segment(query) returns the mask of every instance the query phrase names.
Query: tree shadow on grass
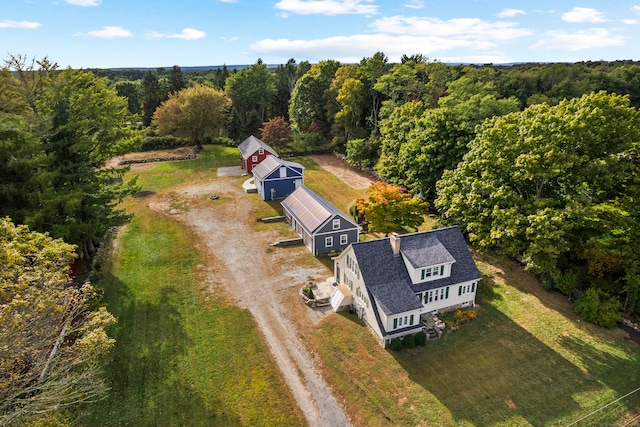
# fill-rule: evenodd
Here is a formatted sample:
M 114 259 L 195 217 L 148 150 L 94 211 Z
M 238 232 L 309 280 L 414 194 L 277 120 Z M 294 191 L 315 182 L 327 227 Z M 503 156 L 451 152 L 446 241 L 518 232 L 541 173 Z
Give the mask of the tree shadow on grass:
M 493 307 L 487 304 L 476 320 L 466 324 L 458 331 L 446 333 L 441 340 L 429 341 L 424 351 L 408 352 L 404 351 L 392 353 L 413 380 L 427 392 L 433 394 L 451 413 L 458 422 L 469 422 L 475 425 L 494 425 L 525 420 L 532 425 L 562 424 L 584 411 L 573 397 L 575 393 L 587 393 L 601 390 L 604 386 L 599 380 L 587 374 L 554 351 Z
M 110 388 L 107 398 L 88 407 L 80 420 L 86 426 L 132 425 L 139 426 L 207 425 L 241 425 L 234 408 L 225 408 L 219 400 L 212 396 L 203 396 L 193 385 L 193 379 L 187 377 L 182 370 L 182 360 L 192 343 L 185 330 L 185 319 L 180 309 L 181 299 L 175 288 L 164 286 L 160 288 L 158 302 L 143 301 L 133 296 L 126 285 L 113 276 L 103 278 L 108 288 L 108 308 L 119 320 L 109 334 L 116 340 L 106 371 L 107 384 Z

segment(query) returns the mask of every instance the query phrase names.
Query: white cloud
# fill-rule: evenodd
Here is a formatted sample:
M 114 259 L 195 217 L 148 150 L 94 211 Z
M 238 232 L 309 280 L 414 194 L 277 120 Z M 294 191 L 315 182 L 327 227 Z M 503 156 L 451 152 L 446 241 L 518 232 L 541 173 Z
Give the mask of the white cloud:
M 566 22 L 573 23 L 592 22 L 591 23 L 601 22 L 605 21 L 603 13 L 595 9 L 591 8 L 574 7 L 570 12 L 567 12 L 562 15 L 562 19 Z
M 518 24 L 510 22 L 489 22 L 475 18 L 459 18 L 443 21 L 438 18 L 424 17 L 425 18 L 395 16 L 378 19 L 372 25 L 377 32 L 417 36 L 425 36 L 448 37 L 473 40 L 512 40 L 516 38 L 527 36 L 532 34 L 530 30 L 516 28 Z
M 195 40 L 200 39 L 206 37 L 206 33 L 202 31 L 190 28 L 185 28 L 180 33 L 176 34 L 172 34 L 167 37 L 172 38 L 176 38 L 186 40 Z
M 634 25 L 638 23 L 638 21 L 634 19 L 623 19 L 622 22 L 627 25 Z
M 409 2 L 404 4 L 405 7 L 413 9 L 420 9 L 424 8 L 424 1 L 422 0 L 410 0 Z
M 371 34 L 369 35 L 340 36 L 311 40 L 265 39 L 253 43 L 250 47 L 252 51 L 262 56 L 273 55 L 285 57 L 301 57 L 316 60 L 330 58 L 345 62 L 358 62 L 362 57 L 362 52 L 371 52 L 384 51 L 391 61 L 398 62 L 403 54 L 410 53 L 422 53 L 432 57 L 434 53 L 458 48 L 474 50 L 485 50 L 497 48 L 495 44 L 488 41 L 469 39 L 461 39 L 438 37 L 420 37 L 405 35 L 401 36 L 380 34 Z
M 628 37 L 612 35 L 607 29 L 597 28 L 584 30 L 571 33 L 563 31 L 550 31 L 545 34 L 545 38 L 529 47 L 534 50 L 544 50 L 559 49 L 571 51 L 576 51 L 594 48 L 599 48 L 625 45 Z
M 307 14 L 319 14 L 332 16 L 344 14 L 364 14 L 366 15 L 378 13 L 378 6 L 371 4 L 374 0 L 281 0 L 274 6 L 278 9 L 287 12 L 306 15 Z
M 147 31 L 145 34 L 145 38 L 150 39 L 171 38 L 187 40 L 195 40 L 206 37 L 206 33 L 202 31 L 190 28 L 185 28 L 179 33 L 164 33 L 156 31 Z
M 107 39 L 116 38 L 131 37 L 134 35 L 130 31 L 117 26 L 103 26 L 101 30 L 94 30 L 87 33 L 77 33 L 73 36 L 85 36 L 97 38 L 109 38 Z
M 518 15 L 525 15 L 526 13 L 525 11 L 518 9 L 508 8 L 501 11 L 498 15 L 498 17 L 503 18 L 507 17 L 510 18 L 514 17 Z
M 86 7 L 91 6 L 99 6 L 101 2 L 101 0 L 65 0 L 66 3 L 73 5 Z
M 0 22 L 0 28 L 7 28 L 30 29 L 34 29 L 40 27 L 41 23 L 36 22 L 24 21 L 15 21 L 5 20 Z
M 630 10 L 634 11 L 632 12 L 640 13 L 640 5 L 635 5 L 633 6 L 632 6 Z

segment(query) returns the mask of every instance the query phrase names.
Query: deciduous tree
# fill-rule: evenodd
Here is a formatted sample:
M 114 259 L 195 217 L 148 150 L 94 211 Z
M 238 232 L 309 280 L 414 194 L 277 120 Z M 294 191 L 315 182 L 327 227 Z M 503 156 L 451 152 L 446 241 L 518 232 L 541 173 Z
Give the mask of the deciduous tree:
M 369 224 L 370 229 L 387 234 L 392 231 L 399 230 L 404 227 L 415 228 L 419 227 L 424 221 L 424 211 L 429 205 L 425 202 L 412 196 L 400 187 L 388 184 L 378 181 L 370 186 L 367 192 L 367 198 L 356 200 L 356 208 L 359 214 L 363 215 Z
M 153 123 L 162 134 L 173 134 L 187 139 L 198 148 L 202 148 L 202 144 L 210 137 L 222 136 L 229 118 L 228 112 L 231 105 L 229 98 L 221 90 L 199 85 L 184 89 L 170 96 L 168 100 L 162 103 L 153 116 Z
M 104 328 L 116 320 L 102 307 L 92 312 L 88 307 L 96 301 L 91 286 L 78 287 L 70 284 L 69 267 L 75 255 L 74 247 L 44 234 L 29 231 L 26 226 L 15 226 L 7 219 L 0 219 L 0 331 L 0 425 L 27 425 L 39 416 L 68 406 L 99 399 L 107 391 L 101 376 L 100 364 L 102 355 L 106 354 L 114 342 L 107 335 Z
M 275 83 L 276 81 L 274 73 L 267 69 L 266 65 L 259 59 L 256 63 L 249 67 L 240 70 L 228 78 L 225 84 L 225 92 L 231 101 L 234 115 L 240 126 L 236 131 L 237 136 L 243 137 L 254 133 L 265 120 L 267 109 L 271 104 L 277 92 Z
M 637 265 L 638 255 L 628 245 L 637 241 L 637 210 L 631 200 L 637 198 L 638 142 L 640 138 L 640 113 L 629 105 L 629 98 L 600 92 L 561 102 L 554 107 L 544 104 L 535 105 L 520 113 L 513 113 L 486 121 L 479 129 L 477 137 L 470 143 L 470 150 L 455 170 L 446 172 L 438 185 L 437 207 L 447 222 L 460 225 L 468 234 L 471 241 L 480 248 L 494 248 L 510 256 L 519 257 L 533 270 L 552 279 L 568 265 L 578 266 L 586 260 L 595 268 L 590 274 L 605 276 L 617 294 L 623 294 L 620 277 Z M 620 264 L 625 272 L 617 271 L 616 263 Z
M 283 117 L 276 117 L 264 123 L 261 129 L 261 140 L 277 149 L 284 149 L 292 140 L 291 126 L 289 124 Z

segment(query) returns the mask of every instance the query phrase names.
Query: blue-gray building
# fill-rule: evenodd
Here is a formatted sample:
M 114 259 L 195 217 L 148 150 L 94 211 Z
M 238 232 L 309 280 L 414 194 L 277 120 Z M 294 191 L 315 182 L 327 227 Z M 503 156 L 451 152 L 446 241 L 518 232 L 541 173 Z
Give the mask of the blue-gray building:
M 303 238 L 303 242 L 314 255 L 345 249 L 349 244 L 358 242 L 359 236 L 359 226 L 346 215 L 325 199 L 305 186 L 300 186 L 281 202 L 284 210 L 284 214 L 293 229 Z
M 256 188 L 263 200 L 283 199 L 289 195 L 296 189 L 303 185 L 304 172 L 304 168 L 301 164 L 283 160 L 277 157 L 270 155 L 252 169 Z

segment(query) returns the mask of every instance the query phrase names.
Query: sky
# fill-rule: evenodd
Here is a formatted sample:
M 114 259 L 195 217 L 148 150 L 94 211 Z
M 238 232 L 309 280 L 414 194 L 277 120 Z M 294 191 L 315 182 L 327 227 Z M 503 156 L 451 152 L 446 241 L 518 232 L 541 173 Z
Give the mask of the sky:
M 0 0 L 0 60 L 16 54 L 38 59 L 46 57 L 63 68 L 93 68 L 197 66 L 253 64 L 259 59 L 268 64 L 282 64 L 291 58 L 314 63 L 331 58 L 344 63 L 356 63 L 381 51 L 393 62 L 399 62 L 402 55 L 422 54 L 431 60 L 452 63 L 566 62 L 587 61 L 640 60 L 640 0 L 561 0 L 191 0 Z

